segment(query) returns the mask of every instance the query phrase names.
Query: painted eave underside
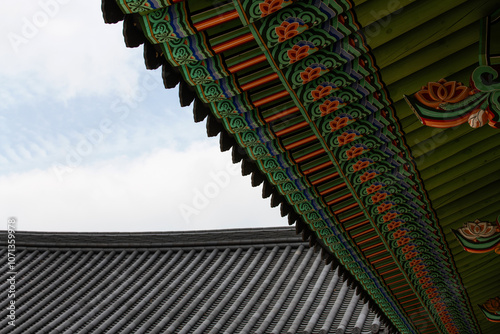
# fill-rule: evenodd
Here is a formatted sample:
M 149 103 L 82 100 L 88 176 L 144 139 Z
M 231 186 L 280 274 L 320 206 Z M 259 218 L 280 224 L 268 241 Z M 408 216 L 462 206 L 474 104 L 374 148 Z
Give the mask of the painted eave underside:
M 251 175 L 252 186 L 263 186 L 263 197 L 271 197 L 271 206 L 281 206 L 281 211 L 311 245 L 323 246 L 325 261 L 335 263 L 353 278 L 367 300 L 374 300 L 398 330 L 404 333 L 498 333 L 499 326 L 485 319 L 477 305 L 500 294 L 499 258 L 495 253 L 471 254 L 464 251 L 450 230 L 472 220 L 494 221 L 499 214 L 500 186 L 498 132 L 487 126 L 474 130 L 466 124 L 450 129 L 437 129 L 423 126 L 404 101 L 403 94 L 413 94 L 428 82 L 443 78 L 468 83 L 471 72 L 478 66 L 479 20 L 500 7 L 500 1 L 429 0 L 413 1 L 278 1 L 283 8 L 273 12 L 260 1 L 188 1 L 170 6 L 168 0 L 148 2 L 146 6 L 166 7 L 152 12 L 147 7 L 127 6 L 133 1 L 107 0 L 102 2 L 105 19 L 109 24 L 124 20 L 125 43 L 130 47 L 143 45 L 146 67 L 152 69 L 161 66 L 166 89 L 178 86 L 181 106 L 192 104 L 195 121 L 206 120 L 208 136 L 220 136 L 221 150 L 233 149 L 233 162 L 241 162 L 243 175 Z M 285 24 L 281 41 L 275 30 L 289 16 L 301 17 L 299 35 L 288 38 Z M 174 23 L 175 38 L 159 34 L 158 22 L 168 15 Z M 210 79 L 195 77 L 201 66 L 209 69 Z M 190 47 L 192 55 L 178 55 L 182 43 Z M 313 70 L 327 61 L 318 79 Z M 339 120 L 348 124 L 333 131 Z M 215 90 L 218 97 L 209 96 Z
M 294 227 L 186 232 L 140 233 L 62 233 L 18 232 L 16 238 L 16 321 L 14 329 L 7 325 L 7 298 L 0 301 L 2 313 L 0 333 L 277 333 L 384 333 L 385 326 L 341 276 L 330 266 L 324 266 L 321 255 L 296 235 Z M 8 291 L 7 270 L 3 270 L 1 287 L 4 291 Z M 2 247 L 1 257 L 6 258 L 6 247 Z M 3 230 L 1 240 L 7 240 L 7 234 Z

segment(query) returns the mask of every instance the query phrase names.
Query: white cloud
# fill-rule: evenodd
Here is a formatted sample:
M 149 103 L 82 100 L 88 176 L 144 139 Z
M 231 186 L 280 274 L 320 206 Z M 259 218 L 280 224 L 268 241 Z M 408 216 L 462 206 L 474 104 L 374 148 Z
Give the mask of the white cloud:
M 5 32 L 0 40 L 0 57 L 4 66 L 0 66 L 0 98 L 2 102 L 0 120 L 0 174 L 0 217 L 17 216 L 19 230 L 62 231 L 133 231 L 202 229 L 286 224 L 279 214 L 279 210 L 269 208 L 269 199 L 261 199 L 261 187 L 252 188 L 250 178 L 228 172 L 229 153 L 220 153 L 217 139 L 206 140 L 204 123 L 194 124 L 191 110 L 179 108 L 177 90 L 163 90 L 160 71 L 148 73 L 144 68 L 142 48 L 130 49 L 125 47 L 122 34 L 122 24 L 106 25 L 103 21 L 99 1 L 41 0 L 37 2 L 5 3 L 0 16 L 0 31 Z M 107 120 L 114 129 L 85 152 L 82 145 L 91 131 L 102 130 L 102 122 Z M 82 153 L 77 164 L 67 165 L 68 154 L 79 149 Z M 59 177 L 54 168 L 61 167 Z
M 133 159 L 122 157 L 78 168 L 64 177 L 63 182 L 59 182 L 52 169 L 31 171 L 20 174 L 12 174 L 0 178 L 0 200 L 3 204 L 0 217 L 18 217 L 18 230 L 62 231 L 147 231 L 208 229 L 250 226 L 284 226 L 287 221 L 280 217 L 279 209 L 270 209 L 269 199 L 261 199 L 261 187 L 251 188 L 249 177 L 241 177 L 239 165 L 233 165 L 227 152 L 222 154 L 215 144 L 195 143 L 184 151 L 164 149 Z M 182 214 L 181 208 L 190 207 L 192 215 Z
M 0 30 L 7 33 L 0 40 L 0 57 L 4 65 L 0 69 L 0 77 L 5 85 L 0 91 L 1 98 L 7 102 L 7 107 L 20 100 L 33 100 L 49 96 L 63 101 L 77 96 L 106 95 L 111 93 L 127 95 L 137 90 L 139 74 L 144 70 L 142 55 L 142 48 L 134 49 L 127 49 L 124 44 L 121 30 L 122 24 L 110 25 L 104 24 L 98 0 L 84 1 L 41 0 L 37 2 L 15 3 L 7 3 L 3 8 L 0 23 Z

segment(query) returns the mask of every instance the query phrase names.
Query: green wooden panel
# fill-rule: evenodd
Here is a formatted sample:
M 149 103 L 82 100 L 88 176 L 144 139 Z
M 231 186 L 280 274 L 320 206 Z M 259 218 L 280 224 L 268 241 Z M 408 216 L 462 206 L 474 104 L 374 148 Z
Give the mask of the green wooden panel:
M 430 150 L 430 153 L 417 160 L 417 166 L 419 170 L 427 168 L 432 165 L 439 163 L 443 160 L 457 153 L 466 148 L 484 140 L 488 140 L 492 135 L 496 134 L 496 130 L 488 126 L 486 126 L 478 130 L 474 130 L 466 124 L 460 125 L 460 128 L 464 128 L 468 135 L 460 136 L 453 141 L 441 146 L 435 146 L 436 149 Z
M 363 28 L 371 24 L 376 21 L 381 20 L 381 24 L 390 24 L 391 16 L 394 15 L 398 15 L 402 10 L 406 10 L 403 8 L 414 1 L 414 0 L 389 1 L 385 0 L 372 0 L 370 1 L 365 1 L 361 4 L 358 3 L 361 1 L 355 1 L 356 9 L 356 15 L 359 23 Z
M 479 25 L 475 22 L 455 32 L 404 58 L 389 65 L 381 70 L 382 78 L 386 85 L 390 85 L 395 82 L 408 77 L 414 73 L 427 67 L 438 61 L 442 60 L 455 54 L 459 55 L 463 49 L 479 41 Z M 477 48 L 475 56 L 477 57 Z
M 449 215 L 454 212 L 470 206 L 474 206 L 475 201 L 479 203 L 485 199 L 496 195 L 500 186 L 500 182 L 496 181 L 491 183 L 485 187 L 469 193 L 463 193 L 445 205 L 434 209 L 439 217 Z
M 450 202 L 464 193 L 470 193 L 483 188 L 487 185 L 500 179 L 500 173 L 495 173 L 498 169 L 498 161 L 495 161 L 487 165 L 481 167 L 480 170 L 476 170 L 473 172 L 466 172 L 463 176 L 456 178 L 440 187 L 428 192 L 434 206 L 437 209 Z M 498 191 L 492 191 L 492 195 Z M 471 202 L 475 200 L 472 198 Z M 460 169 L 460 166 L 456 167 Z
M 369 40 L 369 44 L 374 49 L 383 44 L 386 43 L 407 32 L 415 29 L 421 25 L 427 24 L 430 19 L 437 17 L 442 14 L 446 14 L 453 9 L 462 3 L 466 2 L 466 0 L 443 0 L 439 1 L 431 0 L 420 0 L 415 1 L 404 8 L 399 12 L 387 18 L 387 25 L 382 22 L 376 22 L 363 28 L 363 31 Z
M 439 211 L 440 223 L 444 226 L 450 226 L 455 228 L 456 226 L 464 221 L 472 221 L 486 214 L 487 215 L 493 212 L 498 212 L 497 204 L 500 200 L 500 196 L 498 193 L 492 194 L 491 193 L 475 192 L 474 194 L 478 201 L 474 203 L 467 202 L 463 203 L 463 206 L 458 208 L 453 208 L 449 211 L 445 206 Z
M 407 145 L 409 145 L 413 153 L 413 157 L 417 160 L 417 164 L 421 164 L 422 160 L 426 158 L 427 156 L 435 154 L 435 150 L 444 145 L 469 134 L 474 135 L 474 130 L 467 123 L 462 125 L 448 129 L 425 127 L 423 127 L 407 136 Z
M 469 150 L 471 157 L 467 160 L 460 161 L 452 167 L 447 169 L 442 173 L 438 174 L 431 178 L 427 178 L 425 182 L 426 189 L 428 190 L 431 197 L 438 196 L 434 193 L 430 194 L 435 188 L 446 187 L 446 184 L 454 181 L 461 182 L 462 180 L 457 178 L 464 176 L 473 175 L 476 177 L 487 174 L 486 168 L 491 173 L 497 172 L 500 165 L 500 145 L 496 145 L 492 144 L 493 148 L 488 150 L 483 150 L 484 145 L 481 142 L 480 145 L 474 145 L 478 148 Z M 478 163 L 482 166 L 478 168 Z M 458 183 L 456 187 L 461 186 Z M 452 158 L 455 158 L 455 154 Z
M 473 23 L 492 12 L 497 8 L 499 4 L 498 0 L 475 0 L 473 1 L 467 1 L 461 5 L 456 7 L 445 13 L 426 22 L 421 26 L 406 33 L 381 46 L 374 48 L 373 53 L 377 61 L 377 65 L 382 69 L 392 63 L 410 55 L 415 52 L 439 40 L 444 37 Z

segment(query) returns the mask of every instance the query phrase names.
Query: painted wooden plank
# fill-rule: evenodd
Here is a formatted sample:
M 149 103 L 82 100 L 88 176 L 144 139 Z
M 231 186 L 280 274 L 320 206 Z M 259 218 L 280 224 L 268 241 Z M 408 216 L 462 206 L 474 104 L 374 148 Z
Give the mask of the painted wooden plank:
M 479 25 L 475 22 L 423 48 L 381 69 L 382 79 L 386 85 L 390 85 L 395 82 L 404 79 L 436 62 L 451 56 L 456 53 L 460 54 L 462 49 L 473 44 L 478 42 L 479 38 Z
M 465 180 L 460 177 L 468 177 L 473 174 L 475 178 L 490 173 L 492 174 L 498 171 L 500 164 L 500 146 L 496 145 L 493 149 L 487 151 L 486 155 L 482 150 L 477 152 L 471 149 L 472 156 L 467 160 L 461 162 L 453 167 L 448 169 L 443 173 L 437 175 L 425 181 L 425 186 L 431 197 L 438 197 L 437 193 L 430 193 L 442 187 L 444 187 L 448 192 L 447 185 L 454 186 L 449 182 L 455 182 L 455 188 L 459 187 L 464 184 Z M 480 163 L 481 167 L 477 168 Z
M 437 2 L 434 0 L 422 0 L 415 1 L 404 8 L 396 14 L 390 15 L 385 22 L 381 20 L 363 28 L 363 31 L 367 37 L 370 45 L 374 49 L 381 45 L 390 41 L 397 37 L 402 35 L 407 32 L 416 29 L 421 25 L 425 25 L 430 20 L 443 14 L 450 15 L 447 13 L 467 0 L 442 0 Z
M 453 200 L 449 201 L 448 203 L 444 203 L 441 207 L 436 207 L 435 210 L 439 216 L 444 216 L 469 206 L 472 201 L 474 206 L 474 202 L 480 202 L 485 199 L 490 197 L 497 193 L 500 186 L 500 182 L 496 181 L 491 183 L 487 186 L 469 193 L 465 193 L 461 195 L 457 196 L 453 196 L 453 194 L 450 194 L 450 198 L 453 197 Z
M 437 41 L 442 38 L 475 22 L 492 12 L 498 7 L 498 0 L 476 0 L 474 1 L 467 1 L 461 5 L 454 8 L 428 21 L 417 29 L 413 29 L 385 44 L 377 47 L 372 46 L 374 56 L 379 67 L 383 68 L 394 62 L 407 56 Z
M 434 150 L 429 150 L 430 154 L 423 156 L 423 158 L 416 160 L 417 166 L 419 169 L 423 169 L 440 162 L 445 159 L 448 158 L 466 148 L 482 141 L 487 140 L 496 133 L 496 130 L 487 126 L 479 130 L 481 131 L 467 129 L 465 124 L 464 128 L 469 131 L 467 135 L 460 136 L 453 141 L 441 146 L 436 145 Z

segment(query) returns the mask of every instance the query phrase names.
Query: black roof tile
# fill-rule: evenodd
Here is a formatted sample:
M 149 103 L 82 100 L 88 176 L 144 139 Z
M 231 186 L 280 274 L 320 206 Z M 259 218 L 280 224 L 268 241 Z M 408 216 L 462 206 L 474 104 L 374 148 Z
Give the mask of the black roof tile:
M 16 232 L 16 327 L 7 326 L 7 298 L 0 301 L 0 333 L 281 333 L 365 333 L 378 332 L 380 322 L 341 277 L 321 260 L 321 253 L 317 253 L 297 236 L 294 228 L 262 228 L 191 232 L 109 233 L 72 233 Z M 7 275 L 3 273 L 0 288 L 7 291 Z M 6 233 L 0 232 L 0 244 L 5 245 Z M 6 252 L 2 246 L 3 259 Z

